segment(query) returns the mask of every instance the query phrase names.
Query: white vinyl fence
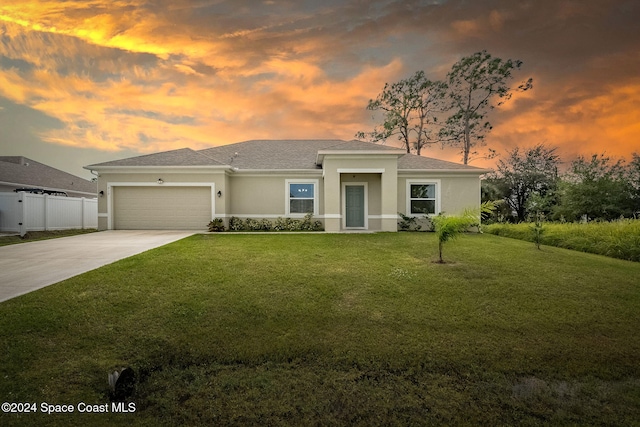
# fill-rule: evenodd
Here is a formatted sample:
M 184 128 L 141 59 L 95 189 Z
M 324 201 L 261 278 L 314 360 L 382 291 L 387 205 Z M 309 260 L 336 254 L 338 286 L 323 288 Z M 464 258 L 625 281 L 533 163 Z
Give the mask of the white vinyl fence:
M 0 232 L 18 232 L 22 235 L 29 231 L 38 231 L 97 228 L 98 223 L 97 206 L 97 199 L 76 198 L 70 197 L 34 194 L 22 192 L 18 193 L 8 193 L 0 193 Z

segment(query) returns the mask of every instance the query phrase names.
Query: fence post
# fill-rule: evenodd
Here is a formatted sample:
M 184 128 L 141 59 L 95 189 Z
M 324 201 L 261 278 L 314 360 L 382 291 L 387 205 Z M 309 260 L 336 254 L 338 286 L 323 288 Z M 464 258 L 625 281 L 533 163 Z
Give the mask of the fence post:
M 83 196 L 81 199 L 81 227 L 84 231 L 85 227 L 85 199 Z
M 19 220 L 20 232 L 20 237 L 24 237 L 26 233 L 26 228 L 27 228 L 25 223 L 26 219 L 26 201 L 25 192 L 19 192 L 19 197 L 18 202 L 22 204 L 22 205 L 19 210 L 20 214 L 18 220 Z
M 49 196 L 48 194 L 44 194 L 44 213 L 43 211 L 44 219 L 44 227 L 45 231 L 49 231 L 49 223 L 50 219 L 48 214 Z

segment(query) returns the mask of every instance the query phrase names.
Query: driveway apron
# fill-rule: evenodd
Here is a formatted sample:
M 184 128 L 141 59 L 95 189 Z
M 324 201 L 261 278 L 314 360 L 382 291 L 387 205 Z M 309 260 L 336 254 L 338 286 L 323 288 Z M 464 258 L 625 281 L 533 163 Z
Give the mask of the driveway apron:
M 124 231 L 106 231 L 61 238 L 17 244 L 0 247 L 0 302 L 30 292 L 139 253 L 162 246 L 189 236 L 195 233 L 186 231 Z

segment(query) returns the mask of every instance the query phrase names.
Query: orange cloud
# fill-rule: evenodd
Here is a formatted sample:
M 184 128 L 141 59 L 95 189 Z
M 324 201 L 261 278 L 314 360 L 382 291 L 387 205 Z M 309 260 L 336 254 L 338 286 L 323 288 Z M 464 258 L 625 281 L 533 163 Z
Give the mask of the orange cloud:
M 551 146 L 559 147 L 559 151 L 564 161 L 569 162 L 578 155 L 587 155 L 605 152 L 613 157 L 630 159 L 632 152 L 640 152 L 640 84 L 630 84 L 617 87 L 613 86 L 604 94 L 590 97 L 588 93 L 581 93 L 580 100 L 564 105 L 559 105 L 551 100 L 533 103 L 531 108 L 522 110 L 505 121 L 501 121 L 487 138 L 489 142 L 497 146 L 502 150 L 511 149 L 517 146 L 531 146 L 541 143 Z M 561 99 L 569 93 L 559 93 L 557 98 Z
M 260 138 L 267 134 L 273 137 L 318 137 L 318 129 L 332 129 L 323 136 L 349 138 L 362 127 L 358 122 L 369 98 L 375 96 L 371 88 L 378 90 L 402 71 L 402 63 L 396 60 L 382 67 L 366 67 L 352 78 L 332 81 L 311 54 L 305 60 L 272 56 L 245 68 L 227 68 L 212 75 L 204 75 L 196 70 L 201 59 L 197 44 L 173 50 L 173 44 L 163 45 L 161 51 L 146 47 L 160 44 L 153 34 L 146 34 L 146 43 L 135 42 L 136 50 L 144 50 L 166 57 L 149 66 L 121 63 L 127 54 L 110 55 L 109 50 L 114 46 L 125 47 L 124 40 L 134 40 L 131 35 L 145 26 L 138 26 L 119 34 L 121 22 L 107 14 L 82 20 L 72 35 L 58 25 L 55 30 L 54 46 L 50 46 L 51 41 L 40 36 L 43 32 L 30 29 L 23 25 L 7 24 L 12 37 L 19 41 L 14 50 L 0 46 L 0 54 L 24 60 L 36 66 L 33 70 L 24 71 L 0 69 L 0 95 L 29 106 L 65 123 L 63 129 L 53 129 L 40 135 L 43 140 L 58 144 L 107 150 L 132 149 L 142 151 L 155 151 L 187 146 L 196 148 L 233 142 L 241 139 Z M 76 72 L 58 72 L 61 61 L 84 61 L 88 55 L 98 66 L 98 71 L 110 74 L 117 78 L 102 79 L 81 73 L 88 65 L 80 63 Z M 207 57 L 207 63 L 245 64 L 246 60 L 240 57 L 231 61 Z M 88 43 L 103 45 L 99 49 L 77 42 L 80 36 Z M 87 27 L 95 28 L 90 32 L 82 29 Z

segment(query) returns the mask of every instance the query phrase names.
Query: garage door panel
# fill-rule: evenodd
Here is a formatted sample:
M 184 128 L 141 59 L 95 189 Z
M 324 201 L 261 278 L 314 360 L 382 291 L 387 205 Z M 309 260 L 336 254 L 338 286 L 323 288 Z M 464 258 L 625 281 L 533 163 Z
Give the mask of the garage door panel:
M 171 229 L 204 230 L 211 219 L 211 187 L 115 187 L 113 200 L 114 224 L 114 229 Z

